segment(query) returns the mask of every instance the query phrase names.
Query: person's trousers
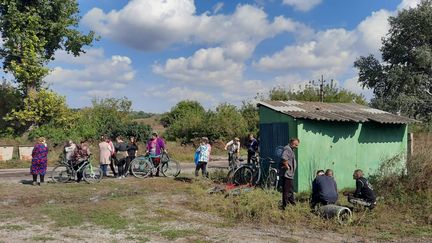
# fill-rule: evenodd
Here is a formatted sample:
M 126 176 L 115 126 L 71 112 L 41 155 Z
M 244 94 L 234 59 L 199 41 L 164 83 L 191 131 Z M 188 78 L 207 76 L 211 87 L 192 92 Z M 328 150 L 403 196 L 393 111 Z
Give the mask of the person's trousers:
M 318 204 L 318 206 L 323 205 L 335 204 L 337 202 L 335 201 L 328 201 L 323 199 L 317 198 L 311 200 L 311 208 L 314 209 Z
M 282 207 L 284 210 L 288 203 L 289 204 L 294 205 L 296 204 L 295 201 L 293 183 L 293 179 L 290 179 L 285 177 L 281 177 L 282 189 Z
M 76 172 L 77 171 L 77 182 L 80 182 L 82 180 L 83 176 L 83 170 L 82 170 L 76 171 L 84 164 L 82 163 L 84 162 L 80 162 L 80 163 L 74 165 L 74 169 Z
M 155 165 L 156 171 L 156 176 L 159 176 L 160 169 L 159 165 L 161 162 L 161 158 L 159 157 L 155 157 L 157 158 L 153 158 L 152 160 L 154 167 Z
M 375 207 L 376 203 L 377 202 L 372 202 L 364 200 L 366 199 L 361 198 L 357 198 L 353 196 L 349 195 L 351 196 L 348 196 L 348 202 L 352 203 L 350 204 L 366 207 L 372 209 Z
M 37 174 L 33 174 L 32 176 L 33 178 L 33 182 L 37 182 Z M 40 174 L 39 173 L 40 178 L 40 182 L 43 183 L 44 181 L 44 175 Z
M 256 153 L 252 151 L 248 151 L 247 159 L 247 163 L 250 164 L 252 160 L 252 159 L 255 155 Z
M 115 177 L 117 174 L 115 170 L 114 163 L 115 158 L 111 157 L 110 158 L 110 164 L 109 165 L 112 172 Z
M 202 171 L 202 175 L 203 177 L 207 177 L 207 171 L 206 166 L 207 168 L 207 162 L 198 162 L 198 163 L 195 170 L 195 176 L 198 176 L 200 168 Z
M 106 164 L 101 164 L 100 166 L 101 170 L 102 168 L 103 176 L 107 176 L 107 171 L 108 167 L 107 169 L 108 165 Z
M 237 167 L 237 154 L 233 153 L 229 152 L 231 153 L 228 153 L 229 168 L 231 168 L 229 169 L 233 168 Z
M 118 176 L 124 176 L 125 170 L 124 165 L 125 167 L 125 164 L 126 158 L 122 159 L 121 158 L 118 162 L 117 167 L 118 165 Z
M 131 162 L 135 159 L 135 156 L 129 156 L 126 158 L 125 165 L 125 169 L 124 173 L 125 175 L 128 171 L 126 170 L 129 170 L 129 174 L 132 174 L 132 169 L 130 167 Z

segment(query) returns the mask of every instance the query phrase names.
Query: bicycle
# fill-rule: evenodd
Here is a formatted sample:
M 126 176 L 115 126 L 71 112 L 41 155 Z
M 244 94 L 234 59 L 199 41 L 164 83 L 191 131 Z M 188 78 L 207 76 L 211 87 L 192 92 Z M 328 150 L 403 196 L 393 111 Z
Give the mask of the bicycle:
M 239 185 L 248 184 L 256 186 L 257 185 L 261 185 L 265 189 L 276 190 L 278 189 L 279 179 L 278 170 L 274 167 L 277 163 L 271 158 L 259 158 L 255 156 L 251 158 L 253 163 L 249 164 L 245 164 L 236 169 L 233 176 L 233 182 Z M 266 179 L 264 181 L 263 169 L 262 171 L 263 163 L 268 159 L 269 166 Z
M 227 176 L 227 182 L 229 183 L 233 183 L 234 173 L 239 167 L 239 164 L 244 161 L 244 159 L 240 157 L 239 159 L 237 156 L 237 154 L 234 154 L 230 156 L 229 166 L 228 168 L 229 170 Z
M 132 160 L 130 164 L 130 170 L 135 177 L 140 178 L 145 178 L 152 174 L 157 173 L 158 169 L 162 174 L 163 176 L 168 177 L 176 177 L 181 173 L 180 163 L 170 158 L 168 154 L 164 150 L 161 155 L 154 156 L 149 154 L 139 156 Z M 153 162 L 153 158 L 160 158 L 160 163 L 155 166 Z M 128 170 L 129 172 L 129 167 Z
M 88 183 L 95 183 L 100 182 L 103 176 L 102 169 L 95 167 L 91 164 L 90 159 L 86 159 L 88 160 L 83 161 L 79 167 L 75 170 L 73 165 L 70 162 L 62 160 L 51 172 L 51 177 L 52 181 L 56 183 L 58 182 L 65 183 L 76 177 L 78 172 L 82 172 L 84 180 Z

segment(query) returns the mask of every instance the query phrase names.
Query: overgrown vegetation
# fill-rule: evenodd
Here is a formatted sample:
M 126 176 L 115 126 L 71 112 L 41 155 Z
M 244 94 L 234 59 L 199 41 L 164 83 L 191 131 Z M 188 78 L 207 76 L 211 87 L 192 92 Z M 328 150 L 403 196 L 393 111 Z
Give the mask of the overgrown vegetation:
M 21 226 L 19 219 L 34 225 L 50 225 L 50 232 L 70 231 L 80 227 L 81 236 L 85 236 L 88 229 L 93 233 L 102 229 L 109 230 L 111 237 L 119 237 L 118 233 L 126 234 L 128 238 L 138 240 L 144 233 L 147 240 L 157 241 L 181 239 L 192 241 L 213 239 L 222 232 L 229 237 L 219 240 L 228 241 L 244 240 L 255 236 L 252 231 L 271 229 L 276 232 L 296 231 L 299 237 L 334 240 L 361 237 L 359 239 L 416 241 L 422 238 L 426 243 L 432 236 L 432 221 L 428 221 L 431 213 L 432 192 L 427 189 L 409 193 L 409 185 L 403 191 L 407 194 L 394 194 L 398 189 L 396 184 L 378 184 L 386 178 L 383 174 L 374 183 L 380 197 L 377 207 L 371 212 L 356 211 L 351 225 L 343 226 L 310 213 L 307 193 L 297 194 L 298 204 L 283 211 L 278 209 L 280 194 L 276 192 L 269 192 L 259 189 L 227 197 L 223 194 L 208 194 L 207 190 L 215 183 L 206 179 L 192 180 L 193 184 L 165 178 L 141 179 L 130 178 L 122 181 L 104 180 L 99 184 L 92 185 L 82 184 L 49 184 L 42 188 L 16 184 L 0 185 L 0 195 L 2 206 L 0 210 L 0 217 L 8 222 L 14 222 L 13 226 L 0 228 L 11 232 L 19 231 L 27 226 Z M 340 204 L 348 204 L 341 194 Z M 269 241 L 280 240 L 276 234 Z M 31 193 L 36 191 L 43 190 L 43 193 Z M 50 237 L 58 239 L 53 233 Z M 382 167 L 383 171 L 391 171 Z
M 168 112 L 162 116 L 161 121 L 167 128 L 166 138 L 172 140 L 179 140 L 183 143 L 189 143 L 195 138 L 206 136 L 207 137 L 214 141 L 222 138 L 231 139 L 237 136 L 246 136 L 248 125 L 240 110 L 235 106 L 225 103 L 218 106 L 215 111 L 210 110 L 206 111 L 198 101 L 181 101 Z
M 92 107 L 82 109 L 75 111 L 68 109 L 65 115 L 68 118 L 66 123 L 60 123 L 53 121 L 42 125 L 30 131 L 29 138 L 32 139 L 41 136 L 47 137 L 51 143 L 62 143 L 68 139 L 72 139 L 76 141 L 83 139 L 88 139 L 95 140 L 99 139 L 101 135 L 107 135 L 113 138 L 118 135 L 129 136 L 134 136 L 140 141 L 146 141 L 152 129 L 147 125 L 135 122 L 129 117 L 131 106 L 131 102 L 125 98 L 120 99 L 108 98 L 106 99 L 97 99 L 93 100 Z
M 297 91 L 287 89 L 280 87 L 275 87 L 270 90 L 267 96 L 263 96 L 262 94 L 260 98 L 265 100 L 266 99 L 277 101 L 278 100 L 291 100 L 306 101 L 319 102 L 321 98 L 320 95 L 320 88 L 312 85 L 307 85 L 304 89 Z M 332 81 L 332 83 L 323 85 L 323 102 L 336 103 L 354 103 L 364 105 L 368 104 L 367 103 L 363 95 L 357 94 L 342 88 L 338 88 Z

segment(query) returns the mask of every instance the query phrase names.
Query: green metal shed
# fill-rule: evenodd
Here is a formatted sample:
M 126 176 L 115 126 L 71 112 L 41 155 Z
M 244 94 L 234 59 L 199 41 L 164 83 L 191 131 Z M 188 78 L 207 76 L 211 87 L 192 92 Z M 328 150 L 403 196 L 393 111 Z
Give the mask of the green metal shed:
M 382 161 L 400 155 L 400 164 L 405 166 L 407 151 L 407 124 L 416 121 L 411 119 L 357 104 L 286 101 L 267 101 L 258 103 L 260 122 L 260 157 L 272 157 L 277 160 L 274 149 L 279 146 L 285 146 L 292 137 L 300 138 L 300 146 L 296 152 L 298 164 L 295 180 L 295 191 L 308 191 L 311 187 L 311 183 L 315 176 L 315 172 L 320 169 L 332 169 L 339 188 L 354 187 L 354 182 L 351 175 L 355 169 L 362 169 L 367 175 L 376 171 Z

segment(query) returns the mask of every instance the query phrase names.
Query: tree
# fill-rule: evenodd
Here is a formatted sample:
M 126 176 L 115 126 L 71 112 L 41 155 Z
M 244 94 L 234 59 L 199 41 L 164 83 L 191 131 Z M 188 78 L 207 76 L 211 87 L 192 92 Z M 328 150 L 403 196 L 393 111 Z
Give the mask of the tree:
M 161 121 L 165 127 L 168 127 L 167 132 L 167 137 L 172 140 L 180 139 L 184 142 L 190 142 L 194 138 L 204 136 L 204 131 L 207 124 L 205 118 L 206 120 L 206 111 L 199 102 L 186 100 L 185 101 L 181 101 L 172 108 L 170 112 L 167 113 L 162 116 Z
M 253 102 L 243 101 L 240 110 L 240 112 L 246 124 L 247 130 L 249 133 L 253 133 L 256 137 L 259 129 L 259 118 L 258 109 L 255 103 Z
M 0 53 L 3 60 L 3 69 L 13 74 L 18 85 L 23 94 L 27 95 L 33 90 L 39 90 L 43 84 L 43 78 L 48 74 L 49 70 L 46 66 L 53 59 L 56 51 L 62 49 L 77 56 L 84 52 L 83 47 L 92 43 L 95 38 L 94 32 L 83 34 L 77 30 L 80 17 L 79 16 L 78 4 L 76 0 L 0 0 L 0 29 L 3 41 L 3 45 L 0 49 Z
M 319 88 L 314 86 L 309 85 L 304 89 L 300 91 L 294 91 L 285 89 L 281 87 L 275 87 L 270 90 L 268 94 L 268 97 L 262 96 L 261 99 L 280 100 L 291 100 L 306 101 L 319 102 L 320 100 Z M 343 89 L 338 88 L 333 84 L 327 84 L 323 86 L 324 98 L 323 102 L 336 103 L 355 103 L 363 105 L 367 103 L 363 95 L 356 94 L 350 91 Z
M 399 112 L 407 116 L 428 121 L 432 120 L 432 0 L 424 0 L 415 8 L 406 9 L 401 11 L 395 16 L 389 18 L 390 29 L 387 35 L 382 41 L 382 46 L 380 50 L 382 55 L 382 62 L 372 55 L 359 57 L 353 65 L 359 70 L 359 81 L 364 87 L 373 88 L 374 96 L 370 103 L 375 107 L 389 111 L 394 113 Z
M 38 126 L 52 122 L 59 125 L 67 125 L 72 118 L 69 114 L 69 110 L 66 104 L 65 97 L 57 95 L 56 93 L 44 89 L 37 93 L 33 90 L 23 101 L 23 106 L 19 109 L 12 109 L 12 111 L 6 115 L 5 120 L 9 121 L 14 123 L 15 127 L 22 127 L 26 128 L 32 125 Z
M 10 84 L 5 81 L 4 82 L 0 84 L 0 117 L 3 118 L 13 109 L 22 105 L 22 101 L 20 92 L 14 87 Z M 8 125 L 8 122 L 3 119 L 0 119 L 0 134 L 5 133 L 6 129 Z
M 237 107 L 228 103 L 224 103 L 219 105 L 214 113 L 212 112 L 208 115 L 208 128 L 207 135 L 213 139 L 218 139 L 222 138 L 227 139 L 232 139 L 235 137 L 241 137 L 247 135 L 247 127 L 246 122 Z

